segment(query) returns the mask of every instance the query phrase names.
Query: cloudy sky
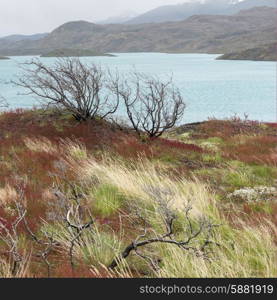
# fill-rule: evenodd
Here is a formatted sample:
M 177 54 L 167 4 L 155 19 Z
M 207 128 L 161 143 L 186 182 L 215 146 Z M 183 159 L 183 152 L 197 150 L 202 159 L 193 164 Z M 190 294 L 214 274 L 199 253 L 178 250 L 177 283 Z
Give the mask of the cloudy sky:
M 105 19 L 109 17 L 123 14 L 126 12 L 130 12 L 142 13 L 146 11 L 162 5 L 183 3 L 189 1 L 200 1 L 198 0 L 0 0 L 0 36 L 12 34 L 31 34 L 41 32 L 48 32 L 60 25 L 66 22 L 74 20 L 79 20 L 96 21 Z

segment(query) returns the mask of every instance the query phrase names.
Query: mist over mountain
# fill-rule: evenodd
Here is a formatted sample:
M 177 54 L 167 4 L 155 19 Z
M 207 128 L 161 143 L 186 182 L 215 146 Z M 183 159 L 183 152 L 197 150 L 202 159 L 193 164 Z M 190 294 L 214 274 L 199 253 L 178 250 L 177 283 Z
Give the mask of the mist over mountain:
M 247 10 L 244 10 L 234 15 L 194 15 L 185 20 L 177 22 L 142 24 L 120 24 L 106 25 L 96 24 L 84 21 L 69 22 L 60 26 L 43 38 L 38 40 L 24 40 L 13 42 L 9 42 L 0 40 L 0 55 L 4 56 L 19 55 L 42 55 L 54 50 L 63 49 L 84 49 L 100 53 L 141 52 L 195 53 L 212 53 L 221 54 L 237 52 L 258 47 L 276 42 L 276 9 L 268 7 L 258 7 Z
M 125 23 L 138 16 L 139 14 L 136 13 L 132 11 L 127 11 L 119 15 L 110 17 L 106 19 L 99 21 L 95 22 L 98 24 L 120 24 Z
M 260 6 L 276 7 L 276 0 L 246 0 L 242 1 L 236 0 L 205 0 L 207 1 L 190 2 L 182 4 L 174 5 L 168 5 L 159 7 L 136 17 L 126 22 L 128 24 L 158 23 L 173 21 L 180 21 L 185 19 L 193 15 L 201 15 L 205 14 L 212 15 L 231 15 L 237 13 L 242 10 Z

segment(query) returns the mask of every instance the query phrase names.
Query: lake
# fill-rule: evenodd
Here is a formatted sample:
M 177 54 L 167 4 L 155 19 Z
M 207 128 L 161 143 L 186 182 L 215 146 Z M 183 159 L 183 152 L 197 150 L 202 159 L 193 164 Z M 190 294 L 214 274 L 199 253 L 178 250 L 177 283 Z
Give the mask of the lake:
M 237 115 L 243 117 L 246 113 L 250 119 L 271 122 L 276 122 L 276 62 L 234 61 L 215 60 L 218 55 L 202 54 L 173 54 L 151 53 L 116 53 L 117 57 L 99 57 L 81 58 L 82 61 L 99 63 L 112 69 L 117 68 L 121 73 L 136 68 L 137 71 L 153 74 L 161 77 L 173 75 L 174 82 L 180 89 L 187 103 L 187 107 L 183 122 L 187 123 L 206 120 L 210 117 L 222 119 Z M 31 57 L 14 57 L 10 60 L 0 60 L 0 95 L 4 96 L 8 101 L 11 108 L 29 108 L 38 103 L 38 101 L 30 96 L 22 96 L 18 94 L 23 90 L 6 83 L 21 73 L 18 63 L 31 59 Z M 56 58 L 41 58 L 41 60 L 47 64 L 51 64 Z

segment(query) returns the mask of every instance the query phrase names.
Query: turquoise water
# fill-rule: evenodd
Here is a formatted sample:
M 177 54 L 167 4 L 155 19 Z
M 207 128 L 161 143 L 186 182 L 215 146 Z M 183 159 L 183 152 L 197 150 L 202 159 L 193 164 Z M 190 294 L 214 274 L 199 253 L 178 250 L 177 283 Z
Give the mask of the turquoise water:
M 183 120 L 185 123 L 205 120 L 210 117 L 225 118 L 237 115 L 243 117 L 245 113 L 252 119 L 263 121 L 276 122 L 276 63 L 272 62 L 230 61 L 214 60 L 219 55 L 197 54 L 173 54 L 151 53 L 123 53 L 116 56 L 118 57 L 98 57 L 82 58 L 83 61 L 99 63 L 104 66 L 108 65 L 111 69 L 116 68 L 122 72 L 134 69 L 147 73 L 154 74 L 162 77 L 172 75 L 175 83 L 181 90 L 187 104 L 187 109 Z M 18 94 L 23 90 L 6 83 L 21 73 L 17 63 L 24 62 L 32 57 L 12 57 L 12 60 L 0 60 L 0 94 L 6 98 L 10 104 L 10 108 L 28 108 L 39 102 L 30 96 L 22 96 Z M 55 59 L 53 58 L 40 58 L 44 63 L 51 64 Z

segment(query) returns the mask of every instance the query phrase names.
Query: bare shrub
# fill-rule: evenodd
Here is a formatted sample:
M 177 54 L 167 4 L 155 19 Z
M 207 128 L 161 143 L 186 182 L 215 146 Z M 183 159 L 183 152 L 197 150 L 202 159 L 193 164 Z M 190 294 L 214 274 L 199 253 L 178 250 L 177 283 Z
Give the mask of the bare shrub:
M 170 200 L 173 196 L 172 191 L 166 189 L 161 191 L 160 187 L 149 186 L 145 186 L 145 191 L 152 199 L 156 208 L 154 213 L 156 218 L 158 217 L 163 233 L 158 233 L 154 226 L 147 219 L 151 214 L 149 210 L 145 213 L 143 207 L 138 204 L 132 204 L 137 217 L 143 225 L 143 232 L 126 247 L 120 255 L 114 258 L 109 267 L 111 269 L 115 269 L 126 259 L 133 253 L 148 263 L 151 269 L 155 272 L 159 270 L 159 262 L 161 262 L 163 258 L 155 259 L 146 253 L 147 246 L 155 244 L 167 244 L 177 247 L 183 251 L 192 253 L 197 257 L 209 260 L 210 246 L 213 245 L 219 246 L 219 244 L 214 241 L 214 234 L 215 230 L 219 225 L 212 224 L 208 219 L 203 217 L 195 221 L 191 216 L 192 207 L 188 204 L 184 209 L 182 213 L 173 210 L 170 206 Z M 182 234 L 180 234 L 180 228 L 178 228 L 177 222 L 181 227 Z
M 186 106 L 185 105 L 184 100 L 178 88 L 175 87 L 171 78 L 164 82 L 155 77 L 141 73 L 134 72 L 127 78 L 112 80 L 110 88 L 118 98 L 122 99 L 129 119 L 133 128 L 140 137 L 142 133 L 147 135 L 150 138 L 156 138 L 162 135 L 166 131 L 174 126 L 182 118 Z
M 107 84 L 110 72 L 106 72 L 101 66 L 84 64 L 78 59 L 63 58 L 58 60 L 51 66 L 47 66 L 38 59 L 34 59 L 28 62 L 22 64 L 23 74 L 13 83 L 27 90 L 26 95 L 34 95 L 43 100 L 43 103 L 49 106 L 69 111 L 77 120 L 82 121 L 98 118 L 103 119 L 117 110 L 119 103 L 118 99 L 112 95 L 107 88 Z

